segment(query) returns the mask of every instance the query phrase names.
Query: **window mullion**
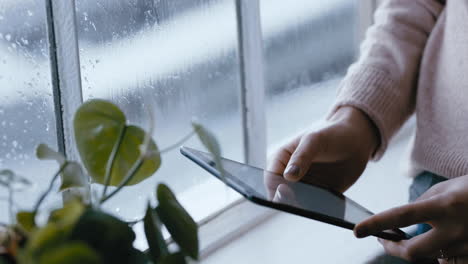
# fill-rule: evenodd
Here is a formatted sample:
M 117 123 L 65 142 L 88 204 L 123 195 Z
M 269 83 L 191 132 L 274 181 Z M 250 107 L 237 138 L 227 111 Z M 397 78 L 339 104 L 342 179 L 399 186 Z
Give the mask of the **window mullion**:
M 241 80 L 240 101 L 241 107 L 245 163 L 259 167 L 264 167 L 266 159 L 266 125 L 264 100 L 265 96 L 263 56 L 263 42 L 260 19 L 260 5 L 259 0 L 235 0 L 238 30 L 238 41 L 240 65 L 240 76 Z M 201 246 L 203 258 L 214 251 L 257 225 L 274 214 L 274 211 L 256 206 L 243 199 L 237 201 L 200 223 L 200 236 L 203 242 Z
M 244 150 L 245 162 L 251 165 L 262 167 L 265 165 L 266 157 L 266 127 L 264 99 L 265 95 L 263 55 L 263 45 L 260 14 L 260 5 L 259 0 L 236 0 L 238 31 L 241 84 L 241 93 L 240 91 L 241 105 L 242 123 L 244 138 Z
M 63 153 L 69 160 L 79 160 L 78 152 L 74 143 L 73 120 L 74 114 L 83 101 L 81 85 L 80 63 L 75 10 L 75 0 L 45 0 L 47 13 L 47 30 L 49 41 L 52 81 L 56 119 L 57 134 L 59 151 Z M 66 200 L 68 194 L 64 194 Z
M 66 155 L 68 159 L 77 159 L 78 157 L 73 138 L 73 114 L 82 103 L 81 78 L 75 14 L 75 0 L 46 0 L 48 32 L 50 49 L 51 65 L 55 107 L 57 117 L 57 128 L 59 137 L 58 142 L 60 151 Z

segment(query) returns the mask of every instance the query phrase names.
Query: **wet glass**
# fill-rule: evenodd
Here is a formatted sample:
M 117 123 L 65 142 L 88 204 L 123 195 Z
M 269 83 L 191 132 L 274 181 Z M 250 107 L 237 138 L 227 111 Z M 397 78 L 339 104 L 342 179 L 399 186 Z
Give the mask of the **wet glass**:
M 45 143 L 56 149 L 56 136 L 54 108 L 50 76 L 50 68 L 46 27 L 45 1 L 25 0 L 20 1 L 10 0 L 1 0 L 0 5 L 0 169 L 10 169 L 28 179 L 33 185 L 15 195 L 15 204 L 14 209 L 31 209 L 39 196 L 47 186 L 58 166 L 52 162 L 40 162 L 35 157 L 35 149 L 38 144 Z M 8 212 L 6 203 L 7 189 L 0 185 L 0 212 Z M 60 202 L 60 194 L 54 194 L 48 206 L 53 206 Z M 8 222 L 10 216 L 6 213 L 0 213 L 0 222 Z
M 242 161 L 242 138 L 239 99 L 240 82 L 235 5 L 233 0 L 76 0 L 83 91 L 84 99 L 103 98 L 112 101 L 123 109 L 130 123 L 139 125 L 147 129 L 149 125 L 148 109 L 153 112 L 155 125 L 154 138 L 160 149 L 170 146 L 191 132 L 191 122 L 194 118 L 215 133 L 220 142 L 223 156 Z M 181 197 L 207 185 L 208 175 L 183 158 L 177 149 L 162 156 L 162 166 L 153 177 L 135 186 L 129 187 L 109 201 L 108 208 L 127 219 L 137 219 L 143 215 L 147 200 L 153 196 L 157 182 L 166 182 Z M 225 194 L 226 190 L 222 185 L 216 185 L 215 189 L 205 189 L 198 197 L 184 204 L 198 220 L 217 207 L 212 204 L 225 205 L 229 199 Z M 186 145 L 202 148 L 197 139 L 191 139 Z M 216 196 L 219 190 L 224 195 Z
M 260 0 L 265 54 L 266 80 L 266 91 L 267 95 L 266 108 L 268 146 L 273 149 L 276 144 L 304 129 L 325 116 L 331 105 L 340 80 L 355 57 L 357 48 L 358 12 L 359 1 L 340 0 L 322 1 L 298 0 L 285 1 L 281 0 Z

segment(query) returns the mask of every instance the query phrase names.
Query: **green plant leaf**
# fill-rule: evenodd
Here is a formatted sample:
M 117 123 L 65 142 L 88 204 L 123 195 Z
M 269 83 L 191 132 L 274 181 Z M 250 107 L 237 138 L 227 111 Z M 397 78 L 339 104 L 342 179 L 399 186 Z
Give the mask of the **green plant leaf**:
M 62 208 L 52 211 L 49 216 L 48 222 L 70 227 L 74 226 L 77 221 L 78 221 L 85 210 L 85 206 L 78 200 L 71 200 L 66 203 Z
M 14 262 L 5 256 L 0 255 L 0 264 L 14 264 Z
M 84 243 L 80 242 L 71 242 L 57 247 L 53 249 L 49 250 L 42 255 L 38 263 L 41 264 L 61 264 L 65 263 L 70 264 L 98 264 L 102 263 L 99 257 L 96 252 Z
M 146 254 L 136 249 L 132 249 L 130 252 L 126 263 L 139 264 L 157 264 L 150 261 L 150 260 Z
M 75 225 L 71 233 L 70 239 L 76 241 L 81 241 L 87 244 L 99 254 L 104 264 L 105 263 L 131 263 L 130 259 L 134 257 L 135 250 L 132 245 L 135 239 L 135 235 L 132 229 L 126 223 L 115 217 L 98 210 L 90 208 L 88 208 L 82 215 Z
M 9 187 L 11 182 L 12 182 L 15 176 L 15 174 L 13 171 L 9 170 L 1 170 L 0 173 L 0 185 L 4 186 L 5 187 Z
M 54 160 L 58 162 L 61 166 L 65 161 L 66 160 L 64 156 L 64 155 L 54 150 L 47 145 L 45 144 L 41 144 L 37 146 L 36 151 L 36 155 L 38 159 L 43 160 Z
M 10 170 L 0 170 L 0 185 L 8 188 L 11 187 L 13 191 L 20 191 L 30 186 L 31 182 L 27 179 L 24 177 L 17 174 Z
M 219 144 L 215 136 L 209 131 L 200 124 L 196 123 L 197 122 L 192 122 L 192 125 L 194 129 L 200 140 L 205 147 L 213 156 L 215 163 L 215 167 L 221 174 L 222 177 L 224 174 L 224 170 L 222 166 L 221 159 L 221 149 Z
M 37 226 L 35 220 L 35 213 L 33 212 L 29 212 L 23 211 L 17 213 L 16 218 L 17 223 L 19 226 L 21 228 L 28 233 L 33 231 Z
M 61 179 L 62 183 L 60 187 L 60 192 L 71 188 L 82 187 L 86 186 L 87 182 L 87 178 L 83 171 L 82 167 L 79 163 L 70 161 L 66 161 L 66 158 L 60 153 L 52 149 L 48 146 L 44 144 L 40 144 L 36 150 L 36 156 L 41 160 L 54 160 L 58 162 L 62 166 L 67 162 L 65 167 L 61 175 Z
M 177 200 L 175 196 L 169 188 L 163 184 L 159 184 L 157 190 L 157 197 L 159 204 L 156 210 L 160 218 L 172 236 L 174 240 L 179 246 L 182 252 L 194 259 L 198 259 L 199 251 L 198 231 L 198 227 L 196 223 L 193 219 Z
M 167 255 L 169 252 L 167 245 L 161 232 L 161 224 L 156 212 L 152 207 L 148 204 L 145 217 L 144 218 L 144 229 L 147 240 L 149 247 L 149 252 L 152 260 L 155 264 L 163 256 Z
M 63 169 L 61 180 L 62 178 L 62 183 L 60 187 L 60 191 L 61 191 L 72 188 L 79 187 L 83 187 L 87 185 L 87 178 L 82 169 L 81 165 L 76 162 L 68 162 L 67 165 L 64 170 Z
M 118 186 L 125 177 L 127 173 L 140 156 L 140 146 L 144 141 L 146 133 L 141 128 L 134 126 L 127 126 L 126 121 L 126 117 L 120 109 L 112 103 L 102 100 L 92 100 L 83 104 L 76 113 L 74 123 L 75 137 L 81 158 L 88 172 L 94 181 L 101 184 L 105 184 L 105 176 L 107 164 L 111 154 L 112 150 L 119 140 L 120 132 L 125 126 L 126 128 L 122 142 L 117 152 L 111 175 L 110 186 Z M 126 185 L 134 185 L 144 180 L 154 174 L 160 166 L 161 162 L 160 155 L 151 155 L 143 164 L 131 181 Z M 158 153 L 157 147 L 153 140 L 150 140 L 148 150 L 154 153 Z
M 65 243 L 70 231 L 69 228 L 51 223 L 41 228 L 35 229 L 32 233 L 27 243 L 27 251 L 31 258 L 35 259 L 39 257 L 47 251 L 57 247 L 62 244 Z
M 182 252 L 178 252 L 166 256 L 159 262 L 162 264 L 186 264 L 187 262 L 185 256 Z

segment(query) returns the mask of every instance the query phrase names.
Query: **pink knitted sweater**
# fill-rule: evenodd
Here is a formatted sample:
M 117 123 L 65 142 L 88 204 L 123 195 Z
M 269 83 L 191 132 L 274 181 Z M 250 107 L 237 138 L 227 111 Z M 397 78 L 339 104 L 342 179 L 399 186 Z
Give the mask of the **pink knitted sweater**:
M 422 169 L 450 178 L 468 174 L 468 0 L 386 0 L 375 14 L 375 24 L 369 29 L 362 45 L 360 57 L 356 63 L 351 66 L 341 85 L 334 109 L 345 105 L 357 107 L 366 113 L 375 124 L 380 133 L 381 144 L 374 158 L 378 159 L 383 154 L 392 136 L 414 112 L 417 118 L 417 129 L 411 156 L 412 163 Z

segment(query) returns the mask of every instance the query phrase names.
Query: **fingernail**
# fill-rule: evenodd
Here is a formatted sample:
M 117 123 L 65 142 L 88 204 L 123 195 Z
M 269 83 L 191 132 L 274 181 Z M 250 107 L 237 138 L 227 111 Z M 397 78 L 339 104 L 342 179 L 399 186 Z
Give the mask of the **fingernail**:
M 300 168 L 296 165 L 292 164 L 293 165 L 289 165 L 286 169 L 284 173 L 284 175 L 289 175 L 294 177 L 298 176 L 299 172 L 300 172 Z
M 365 228 L 359 228 L 361 229 L 357 229 L 355 232 L 356 237 L 359 238 L 363 238 L 368 236 L 367 231 Z

